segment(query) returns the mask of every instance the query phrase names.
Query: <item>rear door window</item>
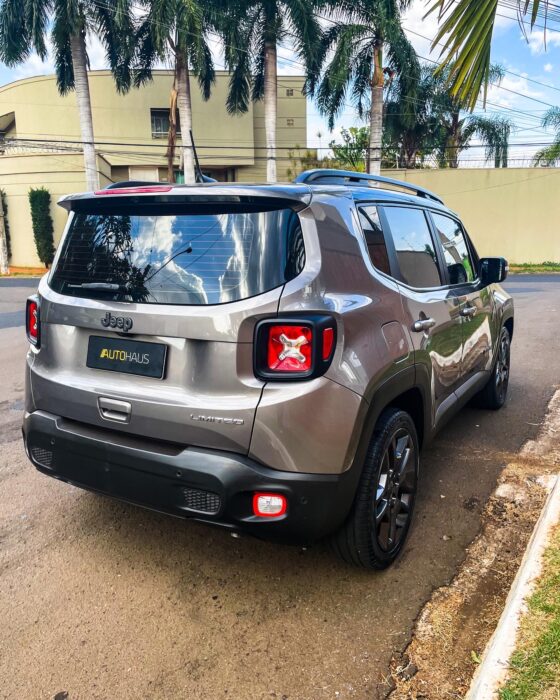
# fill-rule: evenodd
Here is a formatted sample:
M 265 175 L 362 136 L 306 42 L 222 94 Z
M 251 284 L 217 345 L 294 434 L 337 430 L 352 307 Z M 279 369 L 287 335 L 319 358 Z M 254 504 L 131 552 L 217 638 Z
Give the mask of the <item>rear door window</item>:
M 389 258 L 385 239 L 381 224 L 377 207 L 373 205 L 369 205 L 360 208 L 358 211 L 368 250 L 371 261 L 375 268 L 388 275 L 391 274 Z
M 174 213 L 161 209 L 139 213 L 138 206 L 128 209 L 119 204 L 118 213 L 91 213 L 78 211 L 74 215 L 57 264 L 50 280 L 51 287 L 59 293 L 81 297 L 160 304 L 203 305 L 226 303 L 252 297 L 282 285 L 299 274 L 305 263 L 305 252 L 298 214 L 290 209 L 277 209 L 270 211 L 234 211 L 222 213 Z
M 400 207 L 386 206 L 383 211 L 388 222 L 402 281 L 412 287 L 420 289 L 438 287 L 442 285 L 442 281 L 434 243 L 425 214 L 421 209 L 409 207 Z
M 432 212 L 431 214 L 439 238 L 441 242 L 444 254 L 445 263 L 447 267 L 450 284 L 458 284 L 471 282 L 475 279 L 474 268 L 465 236 L 462 227 L 456 220 L 444 215 L 438 214 Z

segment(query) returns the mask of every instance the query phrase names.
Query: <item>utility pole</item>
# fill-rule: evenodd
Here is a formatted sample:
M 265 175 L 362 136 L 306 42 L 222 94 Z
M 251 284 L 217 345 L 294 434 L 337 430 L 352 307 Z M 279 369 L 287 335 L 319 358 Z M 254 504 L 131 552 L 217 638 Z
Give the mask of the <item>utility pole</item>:
M 9 265 L 7 244 L 4 213 L 1 196 L 0 198 L 0 274 L 4 275 L 9 273 Z

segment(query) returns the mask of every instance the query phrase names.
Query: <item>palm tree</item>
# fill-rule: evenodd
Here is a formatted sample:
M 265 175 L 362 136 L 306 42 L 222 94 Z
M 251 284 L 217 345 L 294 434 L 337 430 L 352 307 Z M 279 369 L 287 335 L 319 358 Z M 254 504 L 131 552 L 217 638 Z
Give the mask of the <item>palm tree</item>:
M 443 40 L 441 71 L 448 69 L 448 85 L 453 95 L 472 111 L 482 90 L 485 100 L 487 87 L 490 80 L 490 58 L 492 38 L 495 21 L 499 6 L 498 0 L 458 0 L 454 3 L 447 0 L 433 0 L 429 12 L 439 11 L 440 26 L 432 45 L 434 49 Z M 532 28 L 540 16 L 544 16 L 546 22 L 547 11 L 554 6 L 551 0 L 515 0 L 520 24 L 524 34 L 527 21 Z
M 467 133 L 471 133 L 477 136 L 485 146 L 485 158 L 490 161 L 493 160 L 495 168 L 508 168 L 509 140 L 512 126 L 511 121 L 506 118 L 497 116 L 493 118 L 478 116 L 476 117 L 471 117 L 466 129 Z
M 215 25 L 215 15 L 212 3 L 195 0 L 143 0 L 147 10 L 137 34 L 136 73 L 136 82 L 150 79 L 152 66 L 159 60 L 171 61 L 174 69 L 174 82 L 171 95 L 171 107 L 170 124 L 173 125 L 175 104 L 176 103 L 181 130 L 185 182 L 193 184 L 196 180 L 194 156 L 189 137 L 192 126 L 191 74 L 196 77 L 204 100 L 208 100 L 215 80 L 215 68 L 209 43 L 210 33 Z M 170 149 L 174 148 L 170 142 Z
M 333 23 L 324 33 L 319 60 L 321 64 L 331 55 L 330 59 L 319 80 L 314 74 L 308 81 L 308 90 L 315 94 L 320 112 L 328 117 L 330 129 L 334 126 L 334 120 L 343 108 L 348 92 L 362 119 L 369 109 L 370 141 L 367 171 L 376 175 L 380 173 L 383 125 L 383 98 L 386 85 L 385 76 L 389 76 L 389 82 L 396 76 L 408 86 L 407 91 L 412 94 L 413 88 L 419 77 L 420 69 L 416 54 L 401 26 L 400 13 L 410 5 L 410 0 L 346 0 L 336 5 L 335 15 L 339 21 Z M 387 66 L 384 56 L 387 51 Z
M 502 164 L 507 164 L 507 153 L 511 122 L 504 118 L 473 117 L 465 113 L 465 106 L 461 99 L 453 94 L 449 89 L 449 68 L 443 71 L 438 68 L 433 73 L 430 99 L 432 114 L 435 121 L 435 131 L 437 146 L 437 159 L 440 167 L 458 168 L 460 155 L 476 134 L 487 148 L 487 158 L 494 158 Z M 495 64 L 490 67 L 490 79 L 498 85 L 505 74 L 502 66 Z
M 556 131 L 553 144 L 547 146 L 536 153 L 534 159 L 536 165 L 554 166 L 560 162 L 560 107 L 552 107 L 545 115 L 542 122 L 543 128 L 554 128 Z
M 316 58 L 321 32 L 315 12 L 321 5 L 314 0 L 223 0 L 220 5 L 228 12 L 222 15 L 223 19 L 220 29 L 224 39 L 226 64 L 231 74 L 227 108 L 230 113 L 242 113 L 247 111 L 251 99 L 256 100 L 264 99 L 266 151 L 267 165 L 267 182 L 277 182 L 276 142 L 277 120 L 277 63 L 278 43 L 287 39 L 292 43 L 298 56 L 304 63 L 309 73 L 316 73 Z
M 383 160 L 386 165 L 407 168 L 415 168 L 434 152 L 434 146 L 440 132 L 440 126 L 434 111 L 436 91 L 433 67 L 425 64 L 421 66 L 420 76 L 412 95 L 408 95 L 405 84 L 399 79 L 393 81 L 387 92 L 385 104 L 383 143 Z
M 90 94 L 87 71 L 89 62 L 86 47 L 86 37 L 93 33 L 100 38 L 105 48 L 108 61 L 118 90 L 125 91 L 130 87 L 131 78 L 129 68 L 133 42 L 132 20 L 128 0 L 106 0 L 102 3 L 83 0 L 3 0 L 0 5 L 0 59 L 11 68 L 25 61 L 34 51 L 44 61 L 47 56 L 47 41 L 50 36 L 53 48 L 58 90 L 61 95 L 75 89 L 76 94 L 83 148 L 86 183 L 89 190 L 99 189 L 99 175 L 96 162 Z
M 432 66 L 424 64 L 412 100 L 398 79 L 394 81 L 387 93 L 384 140 L 384 157 L 387 162 L 389 154 L 396 155 L 399 167 L 411 168 L 423 163 L 428 158 L 435 158 L 440 167 L 458 168 L 460 153 L 467 148 L 474 137 L 478 137 L 486 149 L 486 160 L 494 160 L 495 167 L 507 167 L 509 137 L 512 125 L 509 120 L 499 117 L 475 116 L 465 113 L 458 99 L 449 94 L 445 73 L 434 71 Z M 492 66 L 493 79 L 498 82 L 504 71 L 499 66 Z

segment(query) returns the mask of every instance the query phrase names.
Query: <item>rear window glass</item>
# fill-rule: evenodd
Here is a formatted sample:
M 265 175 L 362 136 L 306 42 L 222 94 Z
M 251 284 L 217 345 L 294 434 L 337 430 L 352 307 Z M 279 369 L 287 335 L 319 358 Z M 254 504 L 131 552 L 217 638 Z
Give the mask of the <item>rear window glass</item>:
M 75 212 L 59 260 L 50 280 L 51 287 L 59 293 L 81 297 L 148 303 L 194 305 L 219 304 L 248 298 L 280 286 L 300 273 L 305 263 L 303 239 L 298 216 L 290 208 L 270 211 L 221 213 L 217 214 L 123 213 L 114 214 Z

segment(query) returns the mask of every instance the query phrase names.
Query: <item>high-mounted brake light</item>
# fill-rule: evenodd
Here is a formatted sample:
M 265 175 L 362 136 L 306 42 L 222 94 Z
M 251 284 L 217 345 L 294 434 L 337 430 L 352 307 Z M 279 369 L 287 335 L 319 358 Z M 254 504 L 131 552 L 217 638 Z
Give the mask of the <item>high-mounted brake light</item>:
M 320 376 L 326 372 L 332 360 L 336 341 L 336 327 L 334 319 L 329 315 L 312 314 L 303 316 L 285 317 L 270 319 L 264 319 L 257 324 L 255 332 L 254 357 L 254 370 L 256 376 L 266 381 L 305 380 Z
M 256 492 L 253 497 L 253 511 L 255 516 L 260 517 L 278 517 L 285 514 L 287 510 L 287 500 L 285 496 L 281 494 Z
M 168 192 L 172 190 L 172 186 L 164 185 L 155 185 L 153 186 L 145 186 L 125 188 L 106 189 L 95 191 L 94 195 L 111 195 L 134 194 L 157 193 Z
M 38 296 L 35 295 L 28 298 L 26 305 L 26 331 L 27 337 L 30 343 L 37 347 L 40 345 L 40 309 Z

